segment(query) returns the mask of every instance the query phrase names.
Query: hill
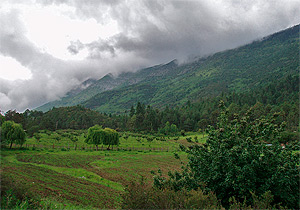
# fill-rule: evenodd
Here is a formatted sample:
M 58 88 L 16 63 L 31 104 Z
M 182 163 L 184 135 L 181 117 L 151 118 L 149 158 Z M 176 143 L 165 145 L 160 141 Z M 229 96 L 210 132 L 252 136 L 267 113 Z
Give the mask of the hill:
M 167 64 L 159 65 L 145 69 L 140 70 L 135 73 L 123 73 L 116 77 L 108 75 L 97 81 L 84 90 L 75 95 L 68 96 L 59 101 L 41 106 L 38 110 L 46 111 L 54 106 L 68 106 L 78 104 L 101 112 L 118 113 L 129 110 L 131 106 L 139 101 L 143 103 L 158 107 L 181 105 L 189 101 L 197 101 L 200 99 L 217 96 L 224 92 L 231 92 L 242 93 L 250 90 L 264 87 L 288 75 L 298 75 L 299 69 L 299 25 L 293 27 L 266 37 L 260 40 L 238 48 L 217 53 L 208 57 L 199 59 L 193 62 L 179 65 L 175 60 Z

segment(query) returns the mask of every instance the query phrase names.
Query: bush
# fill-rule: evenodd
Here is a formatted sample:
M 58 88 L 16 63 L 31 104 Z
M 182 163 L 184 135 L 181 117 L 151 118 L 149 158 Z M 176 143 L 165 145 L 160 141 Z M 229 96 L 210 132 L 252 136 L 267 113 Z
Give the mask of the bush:
M 139 183 L 131 182 L 125 189 L 125 191 L 122 196 L 123 200 L 121 207 L 123 209 L 212 209 L 221 208 L 216 196 L 212 193 L 205 194 L 201 189 L 189 191 L 185 190 L 176 191 L 170 188 L 159 189 L 152 186 L 146 184 L 144 179 L 142 178 Z
M 266 119 L 252 120 L 247 113 L 245 117 L 230 120 L 225 109 L 223 109 L 219 118 L 219 122 L 216 128 L 210 127 L 208 140 L 205 145 L 194 145 L 187 148 L 183 148 L 188 154 L 189 162 L 182 172 L 169 173 L 170 179 L 168 180 L 162 177 L 155 182 L 157 186 L 164 186 L 164 183 L 168 183 L 175 189 L 179 190 L 184 188 L 196 190 L 200 185 L 200 181 L 204 182 L 206 190 L 213 191 L 222 202 L 223 206 L 229 207 L 229 199 L 234 196 L 237 202 L 242 202 L 246 198 L 246 204 L 250 205 L 254 202 L 251 192 L 255 192 L 258 196 L 262 196 L 266 191 L 270 191 L 274 198 L 274 203 L 281 203 L 289 208 L 293 208 L 298 209 L 300 204 L 299 197 L 299 178 L 299 154 L 293 152 L 292 147 L 288 146 L 283 150 L 280 144 L 281 134 L 283 130 L 284 124 L 274 124 L 274 119 Z M 273 146 L 266 146 L 266 142 L 272 142 Z
M 187 142 L 192 142 L 192 138 L 190 137 L 188 137 L 186 138 Z

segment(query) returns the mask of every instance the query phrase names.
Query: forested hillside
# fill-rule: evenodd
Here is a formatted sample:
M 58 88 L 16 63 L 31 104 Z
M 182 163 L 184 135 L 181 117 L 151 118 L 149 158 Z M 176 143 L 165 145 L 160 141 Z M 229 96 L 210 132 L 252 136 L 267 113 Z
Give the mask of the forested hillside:
M 233 92 L 240 93 L 257 88 L 264 87 L 288 75 L 298 75 L 299 69 L 299 25 L 292 28 L 279 32 L 263 39 L 241 47 L 231 50 L 224 51 L 205 58 L 201 58 L 194 62 L 179 65 L 174 61 L 164 65 L 160 65 L 141 70 L 135 73 L 123 73 L 116 77 L 111 75 L 107 75 L 76 95 L 72 95 L 55 102 L 44 105 L 37 110 L 49 110 L 52 106 L 67 106 L 81 104 L 86 107 L 102 112 L 113 113 L 121 113 L 128 109 L 139 101 L 153 106 L 159 108 L 169 105 L 169 106 L 182 105 L 188 101 L 197 101 L 203 98 L 207 98 L 217 96 L 223 92 Z
M 228 108 L 228 114 L 232 119 L 238 116 L 240 119 L 247 112 L 252 119 L 265 118 L 271 118 L 276 112 L 278 122 L 286 122 L 288 131 L 293 133 L 293 140 L 298 134 L 293 131 L 299 131 L 299 77 L 289 75 L 280 80 L 274 81 L 268 85 L 262 88 L 258 87 L 248 91 L 241 93 L 232 92 L 228 93 L 223 93 L 216 97 L 201 98 L 196 102 L 189 101 L 183 105 L 174 107 L 168 106 L 158 109 L 152 106 L 138 102 L 131 107 L 130 111 L 118 115 L 101 113 L 81 106 L 66 107 L 54 108 L 45 113 L 37 111 L 32 111 L 28 110 L 23 113 L 18 113 L 14 111 L 8 111 L 5 115 L 5 120 L 12 120 L 23 125 L 29 135 L 41 129 L 55 130 L 60 129 L 86 129 L 97 124 L 123 131 L 129 131 L 158 132 L 162 134 L 170 134 L 172 128 L 175 132 L 184 131 L 192 131 L 205 130 L 209 124 L 215 127 L 220 111 L 218 106 L 220 101 L 224 101 L 225 106 Z
M 177 66 L 175 63 L 168 68 L 165 68 L 162 72 L 169 72 L 158 76 L 149 78 L 131 86 L 127 86 L 100 93 L 83 103 L 84 106 L 98 111 L 107 112 L 118 112 L 128 110 L 130 106 L 138 101 L 158 107 L 162 107 L 166 105 L 181 105 L 188 101 L 196 101 L 204 97 L 209 97 L 216 96 L 223 92 L 243 92 L 248 91 L 257 87 L 263 87 L 288 75 L 297 75 L 299 71 L 299 25 L 284 31 L 280 32 L 264 39 L 239 48 L 223 52 L 204 58 L 192 63 Z

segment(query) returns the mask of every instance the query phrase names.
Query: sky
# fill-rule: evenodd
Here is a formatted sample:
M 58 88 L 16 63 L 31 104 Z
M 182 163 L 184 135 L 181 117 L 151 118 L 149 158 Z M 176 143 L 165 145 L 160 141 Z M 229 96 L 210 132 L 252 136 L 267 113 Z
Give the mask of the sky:
M 300 0 L 153 0 L 38 0 L 0 0 L 0 110 L 4 112 L 11 110 L 23 111 L 28 108 L 32 109 L 50 101 L 56 100 L 66 95 L 66 93 L 88 79 L 98 79 L 109 73 L 118 74 L 122 72 L 133 71 L 158 64 L 167 63 L 172 60 L 176 59 L 180 62 L 186 62 L 192 58 L 204 56 L 220 51 L 240 46 L 300 23 Z

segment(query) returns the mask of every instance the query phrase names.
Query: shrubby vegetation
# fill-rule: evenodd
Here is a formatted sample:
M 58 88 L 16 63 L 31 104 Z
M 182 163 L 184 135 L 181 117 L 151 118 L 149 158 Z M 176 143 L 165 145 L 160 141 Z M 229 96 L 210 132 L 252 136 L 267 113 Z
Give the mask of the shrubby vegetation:
M 188 153 L 189 162 L 182 172 L 169 173 L 169 180 L 160 175 L 155 178 L 155 186 L 161 189 L 168 187 L 178 192 L 183 189 L 194 190 L 201 189 L 208 192 L 212 191 L 227 209 L 230 205 L 230 201 L 236 201 L 242 203 L 245 199 L 245 205 L 254 205 L 253 193 L 259 196 L 264 196 L 268 191 L 272 198 L 274 204 L 281 204 L 289 208 L 293 208 L 297 209 L 300 205 L 299 200 L 299 177 L 299 153 L 295 154 L 293 152 L 295 145 L 287 145 L 284 149 L 280 144 L 281 136 L 283 132 L 285 124 L 284 122 L 276 123 L 276 118 L 279 115 L 275 113 L 272 119 L 251 119 L 251 109 L 241 119 L 236 115 L 234 119 L 230 119 L 228 109 L 224 109 L 224 102 L 221 103 L 222 110 L 216 127 L 210 127 L 208 131 L 209 135 L 207 142 L 203 146 L 194 145 L 187 148 L 183 147 L 181 148 Z
M 155 176 L 153 186 L 143 180 L 139 183 L 130 183 L 123 194 L 122 208 L 133 209 L 250 209 L 299 208 L 299 68 L 298 57 L 299 25 L 289 30 L 278 33 L 264 40 L 247 45 L 240 48 L 223 52 L 180 66 L 174 62 L 152 68 L 148 71 L 139 71 L 139 79 L 148 74 L 147 79 L 139 83 L 104 92 L 79 105 L 70 107 L 53 108 L 46 113 L 30 110 L 21 113 L 11 110 L 0 116 L 1 146 L 6 153 L 0 156 L 5 165 L 1 167 L 1 207 L 9 209 L 39 209 L 67 208 L 66 206 L 49 203 L 43 203 L 41 199 L 33 199 L 34 195 L 30 194 L 28 188 L 21 187 L 28 186 L 44 195 L 58 195 L 86 206 L 111 208 L 116 206 L 120 207 L 120 189 L 138 174 L 135 167 L 139 167 L 140 174 L 151 176 L 144 167 L 171 166 L 177 169 L 166 176 L 160 169 Z M 38 144 L 43 141 L 52 148 L 42 153 L 34 153 L 45 149 L 33 147 L 27 154 L 28 148 L 23 148 L 24 155 L 14 154 L 12 149 L 3 148 L 18 144 L 21 148 L 26 139 L 26 133 L 30 141 Z M 93 152 L 94 148 L 85 149 L 83 145 L 92 144 L 98 149 L 98 145 L 118 145 L 120 137 L 123 145 L 116 151 Z M 150 145 L 165 146 L 158 151 L 165 155 L 154 158 Z M 144 150 L 129 152 L 135 145 L 142 145 Z M 73 144 L 74 148 L 80 147 L 82 151 L 70 151 L 69 143 Z M 100 110 L 109 110 L 111 114 L 97 112 L 85 107 Z M 61 146 L 59 152 L 55 151 L 55 144 Z M 114 199 L 101 199 L 105 193 L 106 198 L 114 196 Z M 173 151 L 176 159 L 171 160 L 170 155 Z M 77 155 L 91 151 L 91 155 Z M 137 98 L 150 106 L 136 101 Z M 25 184 L 14 181 L 25 180 Z M 199 133 L 191 136 L 190 131 Z M 179 160 L 183 164 L 180 171 Z M 205 131 L 209 136 L 206 141 Z M 108 82 L 114 78 L 107 77 Z M 121 112 L 120 107 L 127 110 Z
M 191 190 L 182 189 L 177 191 L 169 187 L 165 187 L 160 189 L 154 186 L 147 185 L 143 179 L 139 182 L 132 182 L 126 186 L 125 191 L 122 196 L 123 200 L 121 207 L 124 209 L 221 209 L 225 209 L 222 205 L 220 201 L 214 193 L 205 191 L 199 188 L 196 190 L 193 189 Z M 233 209 L 231 210 L 242 209 L 286 209 L 279 204 L 273 204 L 274 200 L 274 196 L 268 191 L 260 196 L 258 196 L 254 193 L 251 193 L 251 205 L 246 199 L 241 202 L 237 201 L 234 196 L 231 198 L 227 209 Z
M 22 124 L 28 135 L 31 136 L 39 130 L 78 129 L 87 129 L 97 124 L 117 130 L 128 131 L 132 131 L 153 133 L 160 132 L 161 134 L 172 135 L 180 134 L 179 131 L 198 131 L 200 128 L 203 132 L 209 125 L 215 126 L 219 113 L 218 104 L 221 99 L 228 108 L 230 119 L 233 119 L 236 113 L 241 118 L 247 110 L 251 109 L 251 119 L 261 118 L 259 117 L 271 118 L 276 111 L 279 115 L 277 121 L 285 121 L 287 130 L 286 137 L 291 137 L 299 131 L 299 87 L 298 76 L 287 76 L 286 78 L 266 86 L 265 88 L 261 88 L 245 93 L 234 93 L 222 94 L 217 97 L 201 99 L 197 102 L 192 103 L 188 101 L 185 105 L 174 107 L 166 107 L 163 109 L 156 109 L 150 106 L 146 106 L 141 103 L 137 103 L 136 107 L 132 106 L 130 112 L 119 115 L 111 114 L 102 114 L 80 106 L 70 107 L 55 108 L 45 113 L 27 110 L 23 113 L 19 113 L 15 111 L 9 111 L 0 119 L 10 120 Z

